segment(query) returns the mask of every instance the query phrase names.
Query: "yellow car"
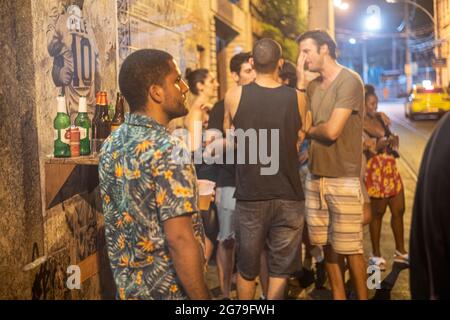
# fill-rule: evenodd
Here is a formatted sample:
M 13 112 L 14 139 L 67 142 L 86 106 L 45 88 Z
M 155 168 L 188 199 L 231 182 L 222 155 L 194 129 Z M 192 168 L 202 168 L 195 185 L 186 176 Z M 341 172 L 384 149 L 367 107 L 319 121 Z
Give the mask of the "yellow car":
M 405 106 L 405 117 L 415 120 L 421 116 L 432 116 L 441 117 L 445 112 L 450 111 L 450 95 L 446 91 L 446 89 L 438 87 L 432 87 L 428 88 L 422 87 L 415 87 L 411 92 L 407 99 Z

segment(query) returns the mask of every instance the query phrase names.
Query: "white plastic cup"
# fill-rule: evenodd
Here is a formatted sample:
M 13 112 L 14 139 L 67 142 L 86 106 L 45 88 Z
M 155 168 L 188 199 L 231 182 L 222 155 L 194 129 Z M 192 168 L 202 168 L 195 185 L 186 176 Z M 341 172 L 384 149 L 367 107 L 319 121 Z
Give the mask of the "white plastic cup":
M 199 192 L 199 206 L 200 210 L 204 211 L 208 211 L 209 209 L 212 198 L 212 196 L 214 192 L 215 182 L 208 180 L 204 179 L 200 179 L 198 180 Z

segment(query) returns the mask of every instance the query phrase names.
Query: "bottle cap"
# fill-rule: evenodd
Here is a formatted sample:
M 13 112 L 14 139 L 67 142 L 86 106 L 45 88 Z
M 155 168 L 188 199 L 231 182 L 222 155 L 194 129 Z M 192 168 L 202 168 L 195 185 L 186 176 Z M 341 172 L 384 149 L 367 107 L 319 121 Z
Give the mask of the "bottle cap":
M 99 105 L 103 105 L 104 106 L 108 105 L 107 98 L 107 92 L 105 91 L 101 91 L 100 96 Z
M 60 113 L 67 113 L 65 97 L 63 96 L 58 96 L 57 99 L 57 112 Z
M 83 96 L 79 98 L 79 107 L 78 112 L 81 113 L 86 113 L 87 111 L 87 106 L 86 97 Z

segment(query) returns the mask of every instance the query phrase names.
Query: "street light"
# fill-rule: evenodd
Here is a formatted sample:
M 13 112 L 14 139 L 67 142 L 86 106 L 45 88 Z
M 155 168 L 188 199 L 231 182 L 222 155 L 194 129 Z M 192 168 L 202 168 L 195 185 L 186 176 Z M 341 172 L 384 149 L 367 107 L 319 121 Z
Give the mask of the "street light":
M 370 5 L 367 9 L 367 13 L 370 16 L 366 18 L 366 22 L 365 23 L 366 29 L 371 30 L 379 30 L 381 27 L 381 14 L 380 9 L 378 6 L 374 5 Z
M 338 7 L 342 10 L 347 10 L 349 8 L 349 4 L 347 3 L 343 3 Z
M 379 30 L 381 27 L 381 22 L 379 18 L 374 15 L 370 15 L 366 20 L 366 28 L 369 30 Z
M 344 2 L 341 1 L 343 0 L 334 0 L 333 2 L 335 7 L 336 7 L 340 9 L 345 11 L 346 10 L 349 8 L 349 4 Z

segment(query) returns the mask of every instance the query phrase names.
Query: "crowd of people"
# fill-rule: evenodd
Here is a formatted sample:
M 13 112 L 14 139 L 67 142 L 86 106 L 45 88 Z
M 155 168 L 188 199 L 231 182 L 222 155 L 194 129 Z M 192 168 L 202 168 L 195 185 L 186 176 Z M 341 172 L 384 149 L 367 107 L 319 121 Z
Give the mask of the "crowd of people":
M 238 299 L 254 299 L 257 279 L 261 285 L 261 299 L 284 299 L 289 278 L 296 277 L 302 287 L 324 288 L 327 279 L 334 299 L 347 299 L 344 269 L 349 268 L 352 287 L 358 299 L 368 299 L 367 268 L 363 250 L 363 226 L 368 223 L 373 247 L 369 263 L 385 271 L 386 263 L 380 250 L 380 235 L 383 215 L 389 205 L 396 249 L 393 257 L 396 262 L 409 264 L 409 256 L 404 243 L 403 218 L 405 207 L 403 184 L 396 164 L 399 140 L 391 131 L 389 118 L 376 110 L 378 101 L 374 88 L 364 84 L 357 73 L 337 63 L 336 44 L 326 31 L 307 31 L 298 37 L 299 57 L 296 64 L 283 60 L 281 47 L 275 40 L 264 38 L 255 43 L 252 52 L 235 54 L 230 61 L 230 72 L 235 84 L 220 101 L 214 101 L 219 84 L 208 69 L 186 70 L 185 82 L 178 65 L 169 53 L 153 49 L 138 50 L 127 57 L 120 68 L 119 87 L 130 108 L 124 124 L 105 141 L 100 156 L 99 173 L 109 259 L 120 299 L 211 299 L 211 294 L 204 278 L 214 251 L 222 299 L 231 299 L 232 282 L 236 283 Z M 263 138 L 269 141 L 267 154 L 277 154 L 277 171 L 273 174 L 263 174 L 267 164 L 260 156 L 252 163 L 252 145 L 235 137 L 238 132 L 268 132 L 268 136 L 257 135 L 256 144 L 261 147 Z M 204 180 L 216 183 L 209 210 L 199 208 L 199 187 Z M 221 159 L 216 163 L 194 161 L 194 153 Z M 179 151 L 191 155 L 189 161 L 178 161 L 173 155 Z M 185 140 L 171 134 L 178 129 L 186 129 L 189 134 Z M 237 159 L 243 150 L 245 161 L 228 161 L 229 152 Z M 220 145 L 223 154 L 212 154 L 211 145 Z

